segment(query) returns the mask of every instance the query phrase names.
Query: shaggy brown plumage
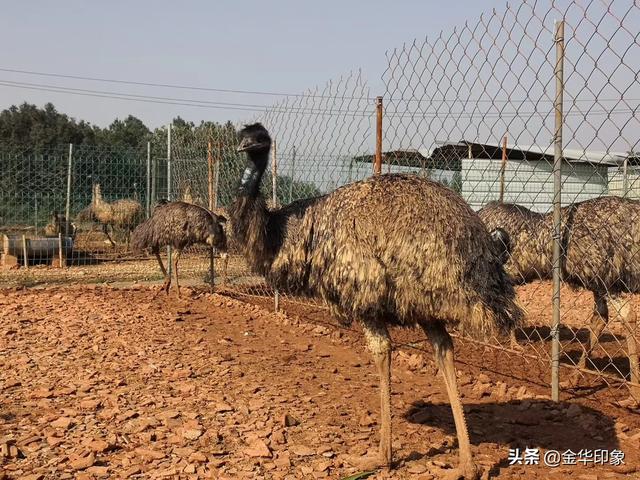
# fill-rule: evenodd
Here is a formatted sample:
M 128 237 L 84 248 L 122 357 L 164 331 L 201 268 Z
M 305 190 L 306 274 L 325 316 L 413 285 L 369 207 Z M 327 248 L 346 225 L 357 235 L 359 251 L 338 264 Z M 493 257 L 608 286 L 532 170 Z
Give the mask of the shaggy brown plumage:
M 116 246 L 107 228 L 109 227 L 113 230 L 117 229 L 125 233 L 127 244 L 130 239 L 130 235 L 133 230 L 144 218 L 144 211 L 142 206 L 139 202 L 129 199 L 121 199 L 110 203 L 103 200 L 101 192 L 101 188 L 99 184 L 93 184 L 92 204 L 81 211 L 76 219 L 91 220 L 99 222 L 102 226 L 104 232 L 112 246 Z
M 222 224 L 227 220 L 223 217 L 217 215 L 202 207 L 184 202 L 168 202 L 156 206 L 151 217 L 137 227 L 133 232 L 131 238 L 132 248 L 137 251 L 148 249 L 156 256 L 165 279 L 162 289 L 168 292 L 171 282 L 160 256 L 160 248 L 167 246 L 172 246 L 174 250 L 174 270 L 176 281 L 176 288 L 179 297 L 178 261 L 183 249 L 194 244 L 205 243 L 226 252 L 227 242 L 226 237 Z
M 628 346 L 632 381 L 640 382 L 640 375 L 638 363 L 636 319 L 630 302 L 620 298 L 623 293 L 640 293 L 640 201 L 611 196 L 592 199 L 561 208 L 561 243 L 564 254 L 561 266 L 561 278 L 571 286 L 585 288 L 594 293 L 594 313 L 591 319 L 591 339 L 580 360 L 580 364 L 584 367 L 608 319 L 608 300 L 613 302 L 627 329 Z M 511 246 L 510 257 L 506 264 L 507 271 L 516 281 L 527 282 L 537 279 L 550 279 L 552 275 L 553 243 L 553 215 L 536 213 L 517 205 L 492 202 L 478 212 L 488 229 L 502 228 L 509 234 Z
M 241 131 L 239 150 L 248 152 L 248 160 L 237 197 L 230 210 L 233 235 L 252 268 L 278 287 L 292 292 L 318 296 L 325 300 L 340 318 L 348 322 L 355 319 L 361 323 L 381 377 L 381 404 L 382 410 L 380 456 L 376 463 L 391 464 L 390 378 L 391 344 L 387 327 L 391 325 L 421 326 L 433 344 L 438 364 L 443 373 L 453 411 L 459 440 L 461 474 L 474 479 L 478 472 L 472 460 L 467 430 L 457 388 L 453 359 L 453 345 L 445 326 L 463 324 L 468 331 L 481 335 L 500 329 L 508 330 L 520 321 L 521 311 L 514 302 L 514 291 L 505 273 L 490 236 L 478 217 L 456 193 L 434 182 L 411 175 L 381 175 L 345 186 L 325 196 L 297 202 L 277 210 L 269 210 L 259 192 L 259 184 L 268 161 L 270 138 L 263 126 L 255 123 Z

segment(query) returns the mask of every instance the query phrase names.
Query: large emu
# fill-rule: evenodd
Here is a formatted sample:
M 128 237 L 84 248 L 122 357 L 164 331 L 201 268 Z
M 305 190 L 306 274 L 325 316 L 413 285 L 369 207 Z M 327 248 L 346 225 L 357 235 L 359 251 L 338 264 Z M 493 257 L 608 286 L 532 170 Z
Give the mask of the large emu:
M 109 226 L 114 231 L 118 229 L 125 232 L 127 244 L 130 242 L 130 235 L 133 230 L 142 220 L 144 216 L 144 211 L 142 205 L 137 201 L 129 199 L 121 199 L 110 203 L 105 201 L 102 197 L 100 184 L 95 183 L 93 186 L 91 205 L 82 210 L 77 217 L 78 220 L 93 220 L 100 223 L 106 236 L 112 247 L 116 245 L 109 233 Z
M 627 339 L 631 381 L 635 383 L 640 382 L 640 369 L 638 361 L 636 318 L 632 304 L 628 298 L 623 298 L 623 293 L 640 293 L 640 202 L 619 197 L 599 197 L 570 205 L 561 209 L 561 238 L 564 260 L 561 266 L 561 278 L 571 286 L 584 288 L 591 291 L 594 297 L 594 310 L 590 322 L 590 339 L 579 360 L 579 366 L 584 368 L 609 318 L 608 302 L 614 306 L 615 314 L 620 315 Z M 506 269 L 515 282 L 527 282 L 537 279 L 550 279 L 552 275 L 553 243 L 553 215 L 535 213 L 519 205 L 491 202 L 478 212 L 489 230 L 500 228 L 508 233 L 510 244 L 510 257 L 506 264 Z
M 167 202 L 156 206 L 151 217 L 136 228 L 133 232 L 131 238 L 132 248 L 137 251 L 149 249 L 156 257 L 164 277 L 164 283 L 161 289 L 168 293 L 171 283 L 171 278 L 168 274 L 160 256 L 160 248 L 166 246 L 172 246 L 174 250 L 174 270 L 177 295 L 180 296 L 178 273 L 178 262 L 183 249 L 193 244 L 204 243 L 225 251 L 227 242 L 225 233 L 221 224 L 227 220 L 223 217 L 216 215 L 202 207 L 184 202 Z
M 238 150 L 246 152 L 248 160 L 236 199 L 230 208 L 231 224 L 234 238 L 253 270 L 266 276 L 273 285 L 291 292 L 318 296 L 325 300 L 340 320 L 360 322 L 380 376 L 381 412 L 380 457 L 366 460 L 362 464 L 390 465 L 392 461 L 390 394 L 391 342 L 388 330 L 390 326 L 421 326 L 434 347 L 436 361 L 442 373 L 454 416 L 460 451 L 460 471 L 466 478 L 477 478 L 478 472 L 472 458 L 466 423 L 456 381 L 452 340 L 445 327 L 461 324 L 472 333 L 484 335 L 498 328 L 510 329 L 520 321 L 521 311 L 514 301 L 515 294 L 487 231 L 478 217 L 454 192 L 436 183 L 416 176 L 397 174 L 380 175 L 339 188 L 329 195 L 296 202 L 276 210 L 269 210 L 258 188 L 268 162 L 271 140 L 267 130 L 259 123 L 241 129 Z

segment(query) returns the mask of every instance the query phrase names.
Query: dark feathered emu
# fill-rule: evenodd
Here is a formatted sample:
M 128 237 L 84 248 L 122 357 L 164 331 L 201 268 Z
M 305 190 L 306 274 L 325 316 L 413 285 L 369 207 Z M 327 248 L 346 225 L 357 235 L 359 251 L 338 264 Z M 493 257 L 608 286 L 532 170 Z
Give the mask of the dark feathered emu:
M 267 164 L 271 142 L 269 134 L 261 124 L 245 126 L 240 133 L 239 151 L 247 152 L 247 162 L 237 196 L 229 211 L 234 240 L 253 269 L 266 276 L 273 285 L 291 292 L 322 297 L 342 321 L 357 320 L 362 326 L 381 379 L 381 424 L 380 457 L 373 460 L 379 465 L 390 465 L 392 460 L 390 392 L 391 343 L 388 331 L 389 326 L 420 326 L 427 334 L 434 348 L 437 363 L 443 375 L 453 412 L 460 448 L 460 471 L 466 478 L 477 478 L 478 471 L 472 459 L 467 428 L 457 387 L 452 340 L 446 328 L 461 323 L 471 332 L 481 336 L 500 328 L 508 330 L 518 323 L 522 313 L 514 301 L 515 294 L 487 231 L 478 217 L 456 193 L 438 184 L 415 176 L 398 174 L 380 175 L 342 187 L 328 195 L 295 203 L 270 211 L 258 189 Z
M 180 295 L 178 275 L 178 262 L 183 249 L 194 244 L 205 243 L 222 251 L 226 251 L 227 241 L 222 224 L 227 220 L 223 217 L 216 215 L 203 207 L 183 202 L 167 202 L 156 205 L 150 218 L 138 226 L 132 233 L 131 241 L 133 249 L 139 251 L 147 249 L 151 251 L 156 257 L 165 280 L 161 290 L 168 292 L 171 284 L 171 278 L 167 273 L 160 256 L 160 248 L 170 245 L 174 250 L 174 271 L 177 294 Z
M 640 201 L 611 196 L 595 198 L 568 206 L 561 209 L 561 240 L 564 259 L 561 265 L 561 278 L 571 286 L 583 288 L 592 291 L 594 298 L 594 310 L 590 322 L 590 340 L 581 357 L 579 365 L 584 368 L 609 318 L 609 301 L 620 318 L 626 332 L 631 382 L 640 383 L 640 371 L 637 346 L 637 319 L 630 300 L 622 295 L 626 293 L 640 293 Z M 519 205 L 491 202 L 478 212 L 489 230 L 500 228 L 508 233 L 510 245 L 510 256 L 505 268 L 515 282 L 527 282 L 537 279 L 550 279 L 552 275 L 553 245 L 553 215 L 535 213 Z

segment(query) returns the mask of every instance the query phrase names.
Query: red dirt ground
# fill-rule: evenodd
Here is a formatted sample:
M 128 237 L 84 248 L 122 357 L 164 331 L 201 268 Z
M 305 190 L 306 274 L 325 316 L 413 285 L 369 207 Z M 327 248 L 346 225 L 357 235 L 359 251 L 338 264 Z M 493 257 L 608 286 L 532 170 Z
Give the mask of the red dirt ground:
M 154 290 L 141 288 L 120 289 L 86 286 L 0 291 L 0 478 L 23 479 L 108 478 L 340 478 L 357 472 L 351 460 L 377 447 L 378 377 L 356 329 L 335 329 L 323 310 L 286 304 L 287 316 L 222 295 L 186 290 L 182 300 L 161 296 L 152 301 Z M 640 470 L 640 415 L 600 398 L 602 390 L 563 393 L 563 400 L 575 395 L 577 401 L 554 403 L 548 399 L 548 373 L 540 362 L 456 340 L 459 375 L 476 461 L 484 468 L 484 478 L 566 479 L 637 478 Z M 443 386 L 429 355 L 410 348 L 398 348 L 394 355 L 393 392 L 392 398 L 396 470 L 376 472 L 371 478 L 440 479 L 458 462 L 455 430 Z M 621 449 L 626 455 L 623 467 L 581 465 L 556 467 L 507 465 L 508 446 L 546 450 Z M 394 332 L 396 343 L 423 339 L 417 332 Z

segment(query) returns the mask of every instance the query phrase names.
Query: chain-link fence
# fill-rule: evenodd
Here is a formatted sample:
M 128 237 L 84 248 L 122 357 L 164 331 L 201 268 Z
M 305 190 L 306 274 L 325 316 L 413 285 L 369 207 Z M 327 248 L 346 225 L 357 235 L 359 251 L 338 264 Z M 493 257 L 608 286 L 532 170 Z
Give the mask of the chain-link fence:
M 620 402 L 629 396 L 640 402 L 635 311 L 640 282 L 638 215 L 640 211 L 640 119 L 637 114 L 640 103 L 640 6 L 631 0 L 549 3 L 524 0 L 450 31 L 416 40 L 388 52 L 381 99 L 377 102 L 359 71 L 297 95 L 289 95 L 252 121 L 260 120 L 274 137 L 271 167 L 263 179 L 262 190 L 272 209 L 299 199 L 326 194 L 338 187 L 370 176 L 374 171 L 414 173 L 442 183 L 457 191 L 491 228 L 502 227 L 511 237 L 506 268 L 518 284 L 518 299 L 526 311 L 526 325 L 513 336 L 481 343 L 459 335 L 464 347 L 477 349 L 485 369 L 555 387 L 553 393 L 571 388 L 571 395 L 608 396 Z M 96 182 L 107 202 L 129 199 L 148 209 L 159 197 L 185 201 L 223 212 L 232 202 L 246 160 L 236 150 L 238 125 L 174 125 L 168 151 L 102 152 L 74 145 L 69 212 L 73 219 L 94 201 Z M 68 161 L 67 146 L 48 153 L 17 153 L 8 148 L 4 154 L 0 205 L 3 228 L 15 234 L 39 234 L 53 211 L 66 213 Z M 216 262 L 216 276 L 235 294 L 276 298 L 285 307 L 293 302 L 311 303 L 270 289 L 246 264 L 232 242 L 229 256 Z M 204 279 L 209 268 L 206 247 L 191 250 L 191 276 Z M 111 252 L 96 221 L 91 254 Z M 81 251 L 80 233 L 91 230 L 79 224 L 73 251 Z M 402 338 L 401 344 L 422 350 L 424 343 Z M 149 261 L 149 272 L 158 268 Z M 21 239 L 12 248 L 19 251 Z

